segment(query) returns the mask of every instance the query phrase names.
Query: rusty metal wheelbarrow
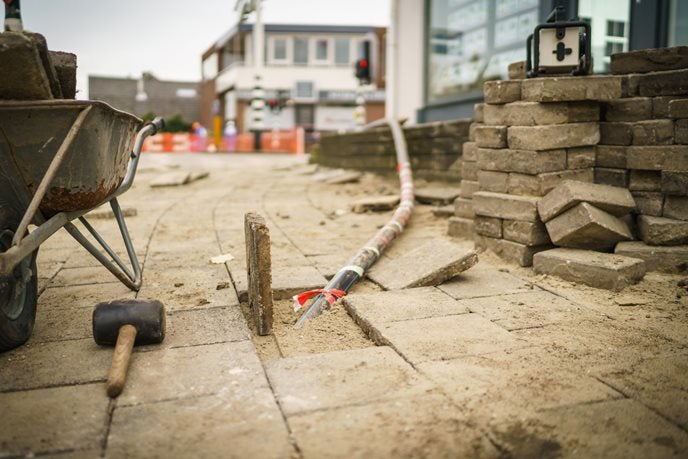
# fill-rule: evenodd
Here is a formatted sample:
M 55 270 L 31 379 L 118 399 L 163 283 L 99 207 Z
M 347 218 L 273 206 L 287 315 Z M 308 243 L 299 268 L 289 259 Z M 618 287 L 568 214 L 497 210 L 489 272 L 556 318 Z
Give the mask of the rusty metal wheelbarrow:
M 94 101 L 52 100 L 48 101 L 0 101 L 0 352 L 22 345 L 30 337 L 35 319 L 38 292 L 37 285 L 36 255 L 39 246 L 62 227 L 123 283 L 133 291 L 141 287 L 141 270 L 117 198 L 132 186 L 144 139 L 163 127 L 163 120 L 159 118 L 144 127 L 136 134 L 142 123 L 137 117 L 114 109 L 105 103 Z M 131 266 L 127 266 L 83 216 L 105 202 L 109 202 L 120 230 Z M 107 256 L 71 222 L 79 220 L 105 252 Z

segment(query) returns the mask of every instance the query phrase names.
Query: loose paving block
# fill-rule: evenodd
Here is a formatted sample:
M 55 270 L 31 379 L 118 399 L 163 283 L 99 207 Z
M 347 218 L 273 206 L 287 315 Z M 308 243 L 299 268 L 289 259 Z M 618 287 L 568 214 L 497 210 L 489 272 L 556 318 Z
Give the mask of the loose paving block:
M 680 196 L 688 196 L 688 171 L 675 171 L 663 170 L 661 173 L 661 190 L 663 193 Z
M 656 119 L 681 118 L 682 116 L 672 117 L 670 113 L 670 103 L 675 100 L 679 101 L 685 99 L 688 95 L 684 96 L 679 96 L 674 95 L 670 96 L 658 96 L 652 98 L 653 108 L 652 118 Z M 687 115 L 682 118 L 688 117 L 688 112 Z
M 437 285 L 457 275 L 475 265 L 478 261 L 477 254 L 463 246 L 447 240 L 441 239 L 428 242 L 392 260 L 383 259 L 378 261 L 367 273 L 368 277 L 388 290 Z
M 273 322 L 273 309 L 272 276 L 270 242 L 270 233 L 263 217 L 255 213 L 246 213 L 244 219 L 244 224 L 246 255 L 246 265 L 248 288 L 248 302 L 258 334 L 267 335 L 271 333 Z
M 508 142 L 509 148 L 515 149 L 536 150 L 545 150 L 574 147 L 592 145 L 596 145 L 600 140 L 599 127 L 597 123 L 569 123 L 569 124 L 535 126 L 513 126 L 508 128 Z
M 528 174 L 534 174 L 565 170 L 567 157 L 566 150 L 561 149 L 542 151 L 511 149 L 495 149 L 479 148 L 477 154 L 478 167 L 483 170 L 506 172 L 518 172 Z
M 477 175 L 480 191 L 486 191 L 498 193 L 507 193 L 508 188 L 507 184 L 509 177 L 509 173 L 505 172 L 497 172 L 493 171 L 479 170 Z
M 490 250 L 504 260 L 515 263 L 523 267 L 531 266 L 533 262 L 533 257 L 537 252 L 550 249 L 552 245 L 548 244 L 540 246 L 531 246 L 504 239 L 500 239 L 483 236 L 476 236 L 476 246 L 477 248 Z
M 452 203 L 460 194 L 460 189 L 452 187 L 430 187 L 426 188 L 420 188 L 415 190 L 415 197 L 418 202 L 423 204 L 440 205 L 444 205 Z
M 455 216 L 459 217 L 472 219 L 475 214 L 473 208 L 473 201 L 469 199 L 459 197 L 454 200 L 454 210 Z
M 594 168 L 596 161 L 596 146 L 588 146 L 586 147 L 572 148 L 566 149 L 567 156 L 566 169 L 581 169 Z
M 667 246 L 688 244 L 688 221 L 677 220 L 668 218 L 639 215 L 638 218 L 638 227 L 641 238 L 646 244 L 653 245 L 662 245 Z
M 511 80 L 515 80 L 524 79 L 527 77 L 526 66 L 526 61 L 517 61 L 509 64 L 508 69 L 508 78 Z
M 640 96 L 653 96 L 676 95 L 683 95 L 688 94 L 688 67 L 683 69 L 646 74 L 637 76 L 638 86 L 638 91 Z
M 76 82 L 77 56 L 72 53 L 56 51 L 50 51 L 48 52 L 50 60 L 54 66 L 60 86 L 63 98 L 68 99 L 74 99 L 76 96 Z
M 631 170 L 630 173 L 628 186 L 629 190 L 636 191 L 661 191 L 661 171 L 641 170 Z
M 485 114 L 485 123 L 489 125 L 524 126 L 543 125 L 598 121 L 600 112 L 598 103 L 589 102 L 568 102 L 543 104 L 536 102 L 514 102 L 509 104 L 499 105 L 486 105 L 484 110 Z
M 634 145 L 670 145 L 674 143 L 674 122 L 671 120 L 649 120 L 634 123 L 632 128 Z
M 619 291 L 629 285 L 637 283 L 644 277 L 646 268 L 643 260 L 617 255 L 583 250 L 558 248 L 537 253 L 533 259 L 533 268 L 536 273 L 556 276 L 569 281 L 581 283 L 597 288 Z
M 522 82 L 522 100 L 526 101 L 547 102 L 582 101 L 589 100 L 593 101 L 617 99 L 623 97 L 623 78 L 616 76 L 585 76 L 581 77 L 560 77 L 527 79 Z
M 612 74 L 620 74 L 643 73 L 681 69 L 688 67 L 688 46 L 677 46 L 669 48 L 645 49 L 637 50 L 621 53 L 613 54 L 611 58 L 610 70 Z
M 507 184 L 507 193 L 521 195 L 544 196 L 561 183 L 566 180 L 573 180 L 581 182 L 594 183 L 594 171 L 591 167 L 587 169 L 578 169 L 544 173 L 533 175 L 510 173 Z
M 5 32 L 0 35 L 0 72 L 3 76 L 0 82 L 0 99 L 28 100 L 33 99 L 51 99 L 53 95 L 51 90 L 50 81 L 43 65 L 37 44 L 27 34 L 15 32 Z
M 480 122 L 474 122 L 469 125 L 469 141 L 471 142 L 475 142 L 475 130 L 480 127 L 484 125 L 484 123 Z
M 480 215 L 512 220 L 538 221 L 537 208 L 539 198 L 524 196 L 517 196 L 498 193 L 484 192 L 481 191 L 474 194 L 474 207 L 476 215 Z
M 502 230 L 504 239 L 529 246 L 539 246 L 551 244 L 551 241 L 545 226 L 541 221 L 533 222 L 514 220 L 503 220 Z
M 326 178 L 325 183 L 332 184 L 341 184 L 354 183 L 358 182 L 363 175 L 361 172 L 355 171 L 345 171 L 341 174 L 327 179 Z
M 596 166 L 601 167 L 627 169 L 627 158 L 628 148 L 621 146 L 612 146 L 598 145 L 596 148 Z
M 574 206 L 582 202 L 587 202 L 615 216 L 621 216 L 630 212 L 635 208 L 635 203 L 629 191 L 625 189 L 595 184 L 572 181 L 564 181 L 538 202 L 538 211 L 541 218 L 545 222 Z
M 461 193 L 460 197 L 467 199 L 472 199 L 472 197 L 479 189 L 479 183 L 476 181 L 461 180 Z
M 316 354 L 280 359 L 266 362 L 265 369 L 275 394 L 285 415 L 289 416 L 316 411 L 383 401 L 388 401 L 411 396 L 421 395 L 432 389 L 434 385 L 420 375 L 390 347 L 379 346 L 360 349 Z
M 613 100 L 603 103 L 603 120 L 611 122 L 617 122 L 640 121 L 647 120 L 652 118 L 652 99 L 648 97 L 634 97 L 629 98 Z
M 439 289 L 456 299 L 462 299 L 494 296 L 498 295 L 532 291 L 534 286 L 509 273 L 490 264 L 484 263 L 478 263 L 478 264 L 460 276 L 453 279 L 437 287 Z
M 632 240 L 633 237 L 626 223 L 610 214 L 599 209 L 587 203 L 583 202 L 552 219 L 546 222 L 546 227 L 549 235 L 555 245 L 563 247 L 599 250 L 607 250 L 613 248 L 618 242 Z
M 218 307 L 203 309 L 177 311 L 167 315 L 166 337 L 163 346 L 168 347 L 175 347 L 196 346 L 220 343 L 250 340 L 251 334 L 240 307 L 236 306 Z
M 442 218 L 449 218 L 455 215 L 454 212 L 454 206 L 453 204 L 451 205 L 447 205 L 436 207 L 432 210 L 432 212 L 435 217 Z
M 445 397 L 437 394 L 423 396 L 315 412 L 289 417 L 290 432 L 298 441 L 299 451 L 305 457 L 369 457 L 373 458 L 396 457 L 405 452 L 417 451 L 422 444 L 422 455 L 428 457 L 498 457 L 499 453 L 489 440 L 474 423 L 468 421 L 460 411 Z M 389 419 L 394 419 L 394 428 L 390 429 Z
M 470 239 L 474 236 L 475 232 L 474 227 L 473 218 L 450 217 L 448 226 L 447 235 L 451 237 L 466 238 Z
M 486 104 L 502 104 L 517 101 L 521 98 L 521 82 L 514 80 L 495 80 L 491 81 L 486 81 L 483 85 L 484 98 Z
M 356 213 L 363 213 L 367 211 L 385 211 L 394 209 L 400 200 L 399 196 L 385 196 L 369 197 L 358 200 L 352 203 L 352 210 Z
M 598 148 L 599 149 L 601 145 L 611 145 L 624 146 L 631 145 L 633 137 L 632 124 L 623 122 L 602 122 L 599 124 L 600 128 L 600 140 Z
M 86 385 L 67 386 L 25 391 L 10 392 L 0 394 L 0 404 L 3 408 L 3 414 L 0 418 L 0 428 L 2 435 L 0 442 L 0 453 L 5 457 L 41 456 L 45 453 L 61 451 L 71 451 L 74 456 L 78 456 L 78 452 L 87 449 L 95 449 L 99 451 L 104 427 L 107 421 L 109 401 L 105 394 L 101 384 L 84 384 Z
M 651 246 L 641 242 L 623 242 L 618 244 L 615 249 L 615 254 L 644 260 L 647 271 L 657 271 L 676 274 L 688 272 L 688 245 L 676 246 Z
M 473 161 L 461 161 L 461 178 L 466 180 L 473 181 L 478 180 L 477 175 L 479 169 L 478 168 L 477 162 Z
M 463 145 L 462 159 L 465 161 L 477 161 L 477 150 L 478 148 L 476 142 L 465 142 Z
M 476 103 L 475 105 L 474 103 L 473 121 L 475 122 L 484 123 L 484 111 L 485 103 Z
M 680 119 L 675 121 L 675 128 L 674 143 L 682 145 L 688 145 L 688 119 Z
M 115 219 L 115 214 L 109 207 L 102 206 L 98 208 L 91 211 L 86 215 L 88 219 Z M 137 216 L 137 209 L 134 207 L 121 207 L 120 209 L 123 217 L 133 217 Z
M 671 98 L 673 99 L 668 103 L 668 117 L 673 118 L 688 118 L 688 99 L 675 99 Z
M 677 146 L 639 146 L 627 147 L 627 167 L 630 169 L 655 170 L 665 170 L 688 171 L 688 149 L 683 146 Z
M 632 194 L 636 204 L 637 213 L 644 215 L 657 216 L 662 216 L 665 196 L 662 192 L 655 192 L 633 191 Z
M 460 305 L 454 298 L 434 287 L 424 287 L 403 290 L 367 293 L 357 293 L 349 294 L 342 300 L 350 314 L 358 321 L 365 322 L 364 328 L 368 329 L 372 326 L 377 326 L 382 323 L 445 316 L 468 313 L 469 309 L 464 305 Z
M 171 171 L 173 172 L 162 173 L 149 183 L 150 187 L 159 187 L 180 186 L 189 183 L 191 175 L 190 171 Z
M 662 216 L 681 220 L 688 221 L 688 196 L 679 196 L 667 195 L 665 198 L 663 207 Z
M 477 215 L 474 219 L 474 228 L 476 233 L 485 236 L 496 238 L 502 238 L 502 221 L 500 218 L 488 217 Z
M 507 126 L 489 126 L 485 125 L 477 127 L 474 131 L 476 145 L 481 148 L 506 148 L 507 144 Z
M 626 169 L 608 168 L 596 167 L 594 171 L 594 183 L 602 185 L 605 185 L 614 187 L 627 188 L 629 181 L 629 171 Z

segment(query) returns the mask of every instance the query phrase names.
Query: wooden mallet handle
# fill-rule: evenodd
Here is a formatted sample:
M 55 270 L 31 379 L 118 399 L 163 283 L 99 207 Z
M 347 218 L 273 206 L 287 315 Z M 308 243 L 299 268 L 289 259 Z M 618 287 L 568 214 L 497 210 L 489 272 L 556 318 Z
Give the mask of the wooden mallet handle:
M 126 379 L 131 355 L 137 333 L 137 329 L 132 325 L 127 324 L 120 327 L 113 355 L 111 367 L 108 376 L 106 387 L 107 393 L 109 397 L 114 398 L 118 396 L 123 389 Z

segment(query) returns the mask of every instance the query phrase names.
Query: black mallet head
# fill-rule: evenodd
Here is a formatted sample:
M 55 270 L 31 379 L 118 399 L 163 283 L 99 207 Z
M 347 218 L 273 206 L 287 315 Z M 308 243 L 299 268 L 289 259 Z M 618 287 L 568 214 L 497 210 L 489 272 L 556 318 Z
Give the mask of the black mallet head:
M 163 304 L 156 300 L 129 300 L 123 299 L 100 303 L 95 306 L 92 320 L 94 340 L 98 345 L 116 345 L 120 327 L 128 324 L 136 327 L 136 334 L 135 345 L 154 344 L 162 342 L 165 335 L 165 313 Z

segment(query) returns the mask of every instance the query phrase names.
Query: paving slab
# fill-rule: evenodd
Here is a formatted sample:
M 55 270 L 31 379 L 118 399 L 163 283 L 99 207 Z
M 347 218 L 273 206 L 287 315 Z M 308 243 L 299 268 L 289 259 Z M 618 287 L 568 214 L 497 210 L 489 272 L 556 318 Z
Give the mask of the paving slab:
M 352 211 L 356 213 L 363 213 L 369 211 L 385 211 L 394 209 L 400 200 L 399 196 L 380 196 L 376 197 L 369 197 L 354 201 L 351 205 Z
M 537 150 L 545 150 L 595 145 L 599 142 L 600 136 L 598 123 L 571 123 L 566 124 L 531 126 L 513 126 L 508 128 L 508 146 L 512 149 Z
M 474 128 L 475 142 L 479 148 L 487 148 L 498 149 L 507 147 L 507 126 L 492 126 L 482 125 Z
M 576 371 L 576 363 L 554 358 L 547 349 L 531 347 L 505 352 L 498 352 L 477 357 L 469 357 L 419 364 L 419 371 L 438 384 L 457 406 L 461 406 L 466 414 L 484 424 L 495 424 L 504 419 L 522 418 L 555 408 L 622 398 L 621 394 L 582 371 Z M 505 393 L 513 394 L 507 398 L 503 397 Z
M 639 241 L 619 243 L 615 249 L 615 253 L 619 255 L 640 259 L 645 261 L 647 271 L 656 271 L 676 274 L 688 271 L 688 245 L 674 246 L 651 246 Z
M 289 440 L 289 434 L 269 389 L 257 389 L 250 399 L 237 399 L 231 394 L 235 386 L 229 386 L 223 394 L 180 400 L 174 400 L 134 406 L 117 407 L 113 414 L 105 458 L 130 457 L 220 457 L 237 458 L 246 457 L 279 458 L 292 457 L 295 452 Z M 260 431 L 260 439 L 250 433 Z
M 325 180 L 324 179 L 325 183 L 332 184 L 343 184 L 354 183 L 359 182 L 363 174 L 357 171 L 347 171 L 343 173 Z
M 635 201 L 628 190 L 609 186 L 572 181 L 564 181 L 538 202 L 538 212 L 543 221 L 546 222 L 572 207 L 576 206 L 582 202 L 586 202 L 614 215 L 619 216 L 625 215 L 635 208 Z
M 445 205 L 433 208 L 432 213 L 435 217 L 442 218 L 447 218 L 451 217 L 455 215 L 455 208 L 453 204 Z
M 688 452 L 688 435 L 649 409 L 634 400 L 624 399 L 577 405 L 540 412 L 537 417 L 507 421 L 492 429 L 492 434 L 495 441 L 514 457 L 545 457 L 549 455 L 619 458 L 678 457 Z M 604 420 L 604 425 L 589 421 L 592 419 Z
M 190 182 L 191 177 L 191 173 L 188 171 L 174 171 L 170 172 L 167 172 L 159 175 L 149 183 L 149 186 L 155 188 L 160 187 L 164 187 L 179 186 L 184 185 Z
M 638 218 L 638 227 L 641 239 L 647 244 L 652 245 L 668 245 L 666 246 L 688 244 L 688 221 L 677 220 L 673 219 L 640 215 Z
M 662 175 L 661 171 L 631 170 L 629 173 L 629 177 L 628 188 L 633 191 L 661 191 L 661 179 Z
M 468 355 L 479 355 L 507 349 L 515 349 L 525 346 L 525 342 L 516 338 L 503 328 L 478 314 L 471 313 L 441 317 L 436 317 L 407 321 L 381 323 L 370 336 L 381 344 L 392 345 L 403 357 L 414 365 L 424 362 L 452 359 Z
M 251 335 L 245 319 L 239 306 L 226 306 L 201 309 L 179 311 L 167 314 L 166 336 L 162 346 L 167 347 L 186 347 L 249 340 Z
M 665 195 L 660 192 L 650 192 L 632 191 L 632 195 L 636 203 L 636 209 L 638 214 L 654 216 L 662 216 L 665 199 Z
M 161 349 L 151 346 L 137 349 L 132 358 L 126 385 L 118 400 L 118 406 L 145 404 L 166 400 L 181 399 L 221 393 L 228 390 L 234 399 L 250 399 L 256 390 L 268 388 L 261 364 L 250 340 L 234 342 L 177 348 Z
M 474 224 L 475 232 L 480 235 L 496 238 L 502 238 L 502 224 L 503 220 L 499 218 L 482 216 L 483 215 L 476 215 L 474 219 Z
M 532 246 L 504 239 L 478 235 L 475 239 L 476 248 L 483 250 L 489 250 L 497 255 L 502 259 L 509 262 L 518 264 L 523 267 L 531 266 L 533 263 L 533 255 L 541 251 L 551 249 L 551 244 Z
M 547 325 L 577 318 L 581 315 L 585 315 L 588 311 L 582 311 L 580 306 L 564 298 L 545 291 L 536 291 L 527 293 L 519 293 L 494 297 L 485 297 L 462 300 L 457 301 L 461 306 L 465 306 L 470 312 L 479 314 L 509 331 L 521 329 L 540 327 Z
M 454 407 L 446 397 L 439 395 L 429 395 L 420 397 L 401 398 L 390 402 L 381 402 L 290 416 L 289 424 L 304 458 L 338 458 L 343 457 L 358 458 L 381 457 L 465 457 L 498 458 L 500 453 L 479 428 Z
M 620 122 L 641 121 L 651 119 L 653 107 L 652 98 L 648 97 L 634 97 L 612 100 L 603 103 L 604 120 L 611 122 Z
M 288 358 L 266 363 L 265 369 L 282 411 L 288 416 L 327 409 L 385 401 L 392 401 L 402 398 L 426 394 L 434 389 L 434 385 L 420 375 L 390 347 L 382 346 Z
M 366 273 L 367 277 L 389 290 L 438 285 L 470 268 L 478 262 L 477 254 L 464 246 L 445 239 L 438 239 L 424 244 L 394 259 L 381 259 Z
M 0 86 L 0 99 L 11 100 L 44 100 L 53 98 L 49 79 L 40 57 L 38 44 L 27 34 L 16 32 L 5 32 L 0 37 L 0 73 L 5 75 Z
M 539 198 L 528 196 L 518 196 L 500 193 L 482 192 L 475 193 L 473 200 L 474 202 L 474 208 L 476 215 L 480 215 L 511 220 L 516 220 L 529 221 L 533 222 L 538 220 L 538 211 L 537 209 Z
M 460 194 L 460 188 L 450 187 L 426 187 L 424 188 L 420 188 L 414 191 L 415 198 L 420 204 L 443 205 L 451 204 Z
M 76 54 L 65 52 L 48 50 L 50 60 L 53 64 L 56 72 L 63 98 L 68 99 L 75 99 L 76 95 L 76 80 L 77 58 Z
M 479 263 L 461 276 L 451 280 L 439 286 L 438 288 L 456 299 L 460 299 L 485 297 L 522 292 L 528 292 L 533 290 L 533 285 L 511 274 L 486 263 Z
M 474 222 L 472 218 L 450 217 L 448 227 L 447 236 L 468 239 L 472 239 L 475 233 L 474 228 Z
M 594 183 L 595 177 L 595 171 L 591 168 L 586 168 L 543 173 L 534 175 L 510 173 L 507 183 L 507 193 L 514 195 L 543 196 L 566 180 L 574 180 L 580 182 Z
M 99 457 L 100 447 L 106 433 L 109 400 L 100 384 L 85 384 L 81 385 L 4 393 L 0 393 L 0 404 L 3 408 L 3 413 L 0 417 L 0 457 L 27 457 L 42 456 L 63 451 L 68 452 L 70 456 L 78 457 L 84 450 L 96 451 L 92 457 Z
M 579 282 L 593 287 L 619 291 L 629 285 L 637 283 L 644 277 L 646 270 L 644 260 L 624 256 L 583 250 L 558 248 L 538 253 L 534 257 L 534 269 L 535 273 L 557 276 L 572 282 Z
M 503 237 L 510 241 L 516 242 L 530 246 L 538 246 L 552 244 L 545 226 L 541 221 L 535 222 L 531 222 L 515 220 L 504 220 L 502 225 Z
M 599 120 L 600 109 L 599 104 L 592 102 L 569 102 L 544 104 L 536 102 L 513 102 L 500 105 L 492 104 L 486 104 L 484 108 L 485 123 L 493 125 L 520 126 L 559 124 L 593 121 Z
M 618 242 L 633 240 L 633 236 L 627 224 L 622 220 L 585 202 L 582 202 L 546 222 L 547 231 L 554 245 L 563 247 L 596 250 L 612 250 Z
M 518 101 L 521 97 L 521 81 L 517 80 L 495 80 L 491 81 L 486 81 L 483 85 L 483 90 L 486 104 L 501 104 Z
M 661 171 L 661 191 L 667 194 L 682 196 L 688 196 L 688 171 Z
M 662 212 L 662 216 L 679 220 L 688 221 L 688 196 L 679 196 L 667 195 L 665 198 Z
M 677 46 L 673 47 L 656 49 L 644 49 L 614 54 L 611 60 L 610 69 L 612 74 L 621 74 L 644 73 L 680 69 L 688 67 L 688 46 Z
M 402 290 L 368 293 L 355 293 L 347 295 L 343 300 L 350 314 L 357 320 L 361 320 L 371 323 L 381 323 L 451 315 L 469 313 L 467 305 L 460 304 L 453 298 L 435 287 L 423 287 Z
M 547 102 L 586 101 L 597 101 L 623 98 L 624 90 L 624 80 L 618 76 L 596 75 L 598 76 L 563 77 L 537 78 L 522 80 L 522 100 L 526 101 Z
M 631 123 L 623 122 L 600 122 L 600 145 L 629 146 L 632 142 L 632 127 Z

